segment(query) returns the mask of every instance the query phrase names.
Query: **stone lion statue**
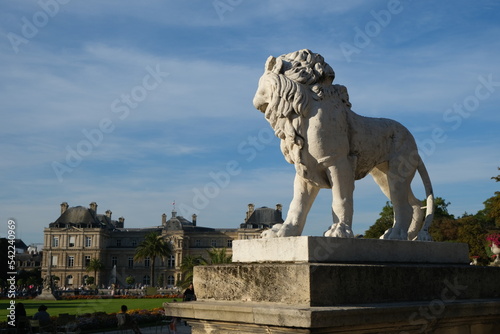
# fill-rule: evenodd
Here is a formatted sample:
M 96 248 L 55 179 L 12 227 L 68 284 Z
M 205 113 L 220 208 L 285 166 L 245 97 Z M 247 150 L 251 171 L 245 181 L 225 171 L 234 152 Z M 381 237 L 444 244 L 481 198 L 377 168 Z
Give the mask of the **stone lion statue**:
M 281 150 L 286 160 L 295 166 L 294 193 L 285 222 L 277 225 L 263 233 L 262 237 L 301 236 L 308 213 L 320 189 L 325 188 L 331 189 L 333 197 L 332 211 L 333 215 L 333 224 L 323 235 L 332 237 L 353 237 L 352 228 L 354 182 L 370 173 L 387 197 L 392 201 L 394 212 L 394 225 L 384 233 L 381 239 L 415 240 L 432 241 L 428 231 L 433 218 L 434 199 L 430 178 L 418 152 L 415 140 L 406 128 L 394 120 L 361 116 L 352 111 L 346 86 L 332 84 L 335 75 L 333 70 L 320 55 L 305 49 L 274 58 L 270 56 L 266 61 L 264 73 L 260 79 L 258 88 L 253 101 L 254 106 L 263 113 L 281 141 Z M 417 170 L 420 175 L 426 192 L 426 207 L 421 208 L 421 202 L 414 195 L 411 189 L 411 182 Z

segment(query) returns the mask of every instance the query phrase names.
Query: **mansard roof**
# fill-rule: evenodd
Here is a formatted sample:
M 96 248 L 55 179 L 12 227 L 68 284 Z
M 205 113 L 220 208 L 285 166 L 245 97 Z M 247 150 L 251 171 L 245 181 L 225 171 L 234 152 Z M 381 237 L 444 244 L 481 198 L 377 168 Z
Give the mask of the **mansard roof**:
M 61 228 L 78 225 L 82 227 L 103 228 L 108 228 L 113 229 L 114 225 L 110 218 L 105 215 L 100 214 L 96 214 L 94 210 L 81 206 L 78 206 L 69 208 L 53 223 L 49 224 L 49 227 L 57 227 Z
M 283 223 L 282 215 L 281 210 L 265 207 L 255 209 L 250 216 L 241 226 L 243 228 L 248 228 L 248 225 L 252 225 L 252 228 L 259 228 L 259 226 L 264 227 L 270 227 L 278 223 Z

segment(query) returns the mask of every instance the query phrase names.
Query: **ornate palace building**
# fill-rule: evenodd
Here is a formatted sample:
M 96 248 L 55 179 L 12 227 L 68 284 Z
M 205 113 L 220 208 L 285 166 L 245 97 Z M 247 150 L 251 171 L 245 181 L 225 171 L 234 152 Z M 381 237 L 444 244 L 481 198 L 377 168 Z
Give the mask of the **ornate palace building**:
M 155 231 L 170 243 L 172 253 L 169 258 L 157 258 L 155 264 L 155 284 L 164 287 L 174 287 L 182 278 L 181 263 L 186 256 L 201 256 L 208 260 L 207 251 L 213 248 L 226 248 L 229 256 L 232 252 L 232 240 L 258 238 L 263 230 L 283 221 L 279 204 L 273 209 L 264 207 L 255 209 L 253 204 L 249 204 L 244 221 L 239 228 L 229 229 L 220 229 L 197 226 L 197 216 L 193 215 L 190 221 L 173 211 L 169 220 L 165 213 L 161 218 L 161 225 L 144 228 L 126 228 L 123 216 L 113 221 L 110 209 L 103 214 L 97 214 L 97 205 L 94 201 L 87 207 L 80 206 L 70 207 L 65 201 L 61 206 L 60 217 L 44 229 L 44 251 L 42 271 L 42 278 L 47 274 L 49 265 L 51 274 L 60 278 L 59 287 L 76 288 L 83 286 L 87 277 L 94 276 L 94 272 L 87 272 L 87 268 L 93 258 L 100 259 L 106 269 L 97 273 L 96 284 L 100 287 L 106 287 L 115 282 L 122 287 L 126 286 L 125 278 L 131 276 L 137 284 L 149 285 L 151 281 L 150 272 L 151 260 L 147 258 L 140 262 L 134 261 L 135 250 L 147 233 Z

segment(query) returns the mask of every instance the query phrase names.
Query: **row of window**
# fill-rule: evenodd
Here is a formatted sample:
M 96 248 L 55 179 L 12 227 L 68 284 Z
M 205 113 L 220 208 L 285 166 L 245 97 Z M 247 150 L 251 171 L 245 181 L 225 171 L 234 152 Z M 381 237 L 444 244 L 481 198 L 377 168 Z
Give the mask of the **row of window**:
M 194 242 L 194 247 L 202 247 L 208 245 L 205 243 L 203 243 L 201 239 L 195 239 Z M 220 245 L 220 240 L 216 239 L 212 239 L 210 243 L 210 246 L 213 247 L 218 247 L 223 245 Z M 230 239 L 228 239 L 226 245 L 227 248 L 232 248 L 232 240 Z M 203 241 L 205 241 L 204 239 Z
M 35 267 L 40 266 L 40 262 L 36 261 L 17 261 L 17 267 Z
M 130 246 L 135 248 L 136 246 L 137 248 L 137 241 L 138 240 L 135 239 L 131 240 Z M 123 243 L 122 245 L 122 240 L 120 239 L 116 239 L 116 247 L 122 247 Z
M 74 236 L 69 236 L 67 246 L 70 247 L 75 247 L 76 241 L 76 237 Z M 59 237 L 57 236 L 53 236 L 52 241 L 52 247 L 59 247 L 60 242 L 59 241 Z M 84 242 L 85 247 L 92 247 L 92 237 L 88 236 L 86 236 L 85 239 L 85 244 Z
M 172 254 L 167 260 L 167 267 L 170 268 L 174 268 L 175 266 L 175 258 Z M 111 265 L 114 266 L 118 266 L 118 257 L 116 256 L 112 256 L 111 261 Z M 144 260 L 144 265 L 145 267 L 149 267 L 151 263 L 151 259 L 147 256 Z M 128 267 L 131 268 L 134 266 L 134 262 L 133 257 L 128 257 Z
M 170 256 L 167 260 L 167 268 L 175 268 L 175 256 Z M 70 255 L 67 258 L 67 267 L 74 267 L 75 263 L 75 257 Z M 58 263 L 58 255 L 53 255 L 51 261 L 51 267 L 57 267 Z M 84 258 L 84 267 L 90 266 L 91 256 L 87 255 Z M 111 261 L 111 266 L 118 266 L 118 256 L 112 256 Z M 134 268 L 134 262 L 133 257 L 128 257 L 128 268 Z M 144 258 L 144 267 L 150 267 L 151 261 L 149 257 Z
M 75 247 L 76 243 L 76 236 L 69 236 L 67 247 Z M 200 247 L 207 246 L 207 242 L 201 242 L 207 240 L 197 239 L 194 242 L 194 247 Z M 210 244 L 211 247 L 217 247 L 222 246 L 219 239 L 211 239 Z M 92 237 L 86 235 L 84 245 L 86 247 L 92 247 Z M 59 241 L 59 236 L 53 236 L 52 241 L 52 247 L 59 247 L 60 242 Z M 122 239 L 116 239 L 115 247 L 122 247 Z M 228 239 L 225 247 L 232 248 L 232 239 Z M 130 245 L 132 247 L 137 247 L 137 240 L 133 239 Z
M 151 282 L 150 276 L 148 275 L 144 275 L 142 280 L 142 284 L 147 285 L 149 285 Z M 167 285 L 173 286 L 175 283 L 175 281 L 174 276 L 169 275 L 168 277 L 167 275 Z M 67 276 L 66 277 L 66 285 L 73 285 L 73 275 L 69 275 Z M 86 277 L 88 276 L 84 276 L 84 280 Z

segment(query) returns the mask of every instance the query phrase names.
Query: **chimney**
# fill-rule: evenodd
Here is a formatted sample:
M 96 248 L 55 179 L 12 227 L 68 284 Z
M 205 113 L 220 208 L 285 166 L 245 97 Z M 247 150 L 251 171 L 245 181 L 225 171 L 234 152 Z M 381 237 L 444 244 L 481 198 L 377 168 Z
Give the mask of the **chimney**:
M 162 226 L 164 226 L 165 228 L 167 220 L 167 216 L 164 212 L 162 215 Z
M 246 214 L 246 220 L 248 220 L 254 211 L 254 204 L 250 203 L 249 205 L 248 203 L 248 210 Z
M 107 217 L 111 220 L 112 215 L 112 211 L 109 210 L 108 209 L 105 213 Z
M 278 211 L 282 211 L 282 204 L 276 204 L 276 210 Z
M 89 204 L 89 208 L 95 212 L 96 214 L 97 212 L 97 206 L 98 206 L 96 202 L 93 202 Z
M 196 226 L 197 222 L 197 215 L 195 214 L 192 215 L 192 220 L 193 226 Z
M 116 225 L 117 228 L 124 228 L 124 222 L 125 218 L 123 217 L 119 217 L 118 222 Z
M 61 216 L 68 208 L 68 203 L 66 202 L 64 202 L 60 204 L 61 212 Z

